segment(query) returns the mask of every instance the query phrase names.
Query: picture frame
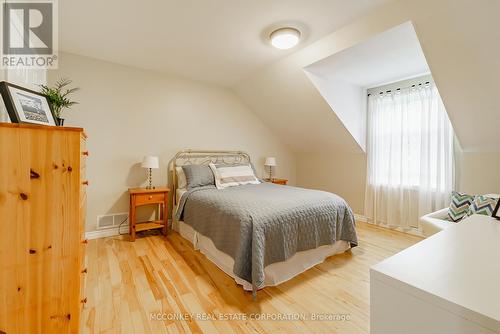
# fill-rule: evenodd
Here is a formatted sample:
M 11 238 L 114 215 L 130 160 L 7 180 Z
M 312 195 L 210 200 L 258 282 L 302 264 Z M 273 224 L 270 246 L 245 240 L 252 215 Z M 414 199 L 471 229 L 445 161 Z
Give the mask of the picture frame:
M 500 199 L 499 199 L 495 208 L 492 214 L 492 218 L 493 217 L 497 219 L 500 220 Z
M 5 81 L 0 81 L 0 93 L 4 102 L 5 107 L 12 123 L 25 123 L 49 126 L 59 126 L 58 121 L 53 112 L 52 107 L 46 96 L 40 93 Z

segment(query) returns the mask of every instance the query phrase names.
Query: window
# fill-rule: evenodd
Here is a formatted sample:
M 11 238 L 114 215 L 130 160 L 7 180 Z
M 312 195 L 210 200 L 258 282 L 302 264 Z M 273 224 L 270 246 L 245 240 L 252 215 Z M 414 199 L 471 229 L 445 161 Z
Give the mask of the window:
M 398 217 L 411 225 L 415 224 L 419 214 L 433 207 L 441 205 L 444 207 L 453 187 L 453 130 L 437 88 L 431 81 L 427 83 L 377 94 L 370 94 L 368 102 L 368 146 L 367 211 L 373 215 L 378 211 L 386 222 L 390 220 L 388 211 L 403 212 L 407 209 L 412 212 L 411 217 Z

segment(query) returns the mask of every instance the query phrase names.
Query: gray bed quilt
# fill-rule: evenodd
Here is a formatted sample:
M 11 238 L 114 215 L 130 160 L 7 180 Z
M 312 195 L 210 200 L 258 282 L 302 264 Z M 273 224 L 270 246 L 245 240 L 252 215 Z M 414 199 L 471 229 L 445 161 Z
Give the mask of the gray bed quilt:
M 254 292 L 264 285 L 264 269 L 267 265 L 286 260 L 297 252 L 316 248 L 323 245 L 330 245 L 339 240 L 349 241 L 352 247 L 358 245 L 353 214 L 347 203 L 338 196 L 327 192 L 265 183 L 255 185 L 245 185 L 219 190 L 212 186 L 208 186 L 191 189 L 182 196 L 175 218 L 183 221 L 199 233 L 210 238 L 218 249 L 234 259 L 234 274 L 252 284 Z

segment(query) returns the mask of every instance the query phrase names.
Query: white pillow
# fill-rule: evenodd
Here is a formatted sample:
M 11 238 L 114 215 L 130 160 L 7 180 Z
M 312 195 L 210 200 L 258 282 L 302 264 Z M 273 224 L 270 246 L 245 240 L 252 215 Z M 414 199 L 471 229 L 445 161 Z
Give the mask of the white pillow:
M 177 186 L 177 188 L 185 189 L 187 186 L 187 180 L 183 169 L 181 168 L 183 167 L 176 167 Z
M 241 165 L 231 166 L 221 165 L 217 165 L 210 163 L 209 165 L 212 170 L 214 174 L 216 187 L 219 189 L 223 189 L 229 187 L 248 184 L 259 184 L 260 182 L 255 175 L 253 169 L 250 165 Z

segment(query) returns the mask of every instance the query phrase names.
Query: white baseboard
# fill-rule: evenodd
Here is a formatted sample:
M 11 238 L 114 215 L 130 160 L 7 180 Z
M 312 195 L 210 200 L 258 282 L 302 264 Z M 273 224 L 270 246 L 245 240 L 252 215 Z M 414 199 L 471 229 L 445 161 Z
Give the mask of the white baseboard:
M 425 237 L 423 233 L 419 228 L 415 227 L 405 228 L 390 226 L 387 225 L 382 223 L 375 223 L 371 221 L 370 221 L 365 217 L 367 223 L 374 226 L 380 227 L 385 229 L 392 230 L 404 233 L 421 237 Z
M 358 214 L 354 214 L 355 221 L 366 222 L 364 223 L 368 222 L 368 218 L 366 216 Z
M 356 221 L 362 222 L 387 229 L 394 230 L 405 233 L 418 236 L 420 237 L 424 237 L 424 236 L 421 230 L 420 230 L 416 227 L 412 227 L 408 229 L 404 229 L 397 227 L 391 227 L 381 223 L 375 223 L 371 221 L 369 221 L 368 217 L 358 214 L 354 214 L 355 220 Z
M 120 235 L 119 230 L 119 226 L 115 227 L 85 232 L 85 236 L 87 240 L 102 238 L 116 236 Z M 128 234 L 129 229 L 129 225 L 127 224 L 123 224 L 120 229 L 123 235 L 124 234 Z M 171 221 L 169 218 L 169 228 L 171 228 Z
M 85 234 L 87 240 L 95 239 L 120 235 L 119 231 L 119 227 L 111 227 L 113 228 L 101 229 L 102 230 L 87 231 Z M 121 229 L 122 233 L 128 233 L 129 225 L 125 224 L 120 227 L 122 228 Z

